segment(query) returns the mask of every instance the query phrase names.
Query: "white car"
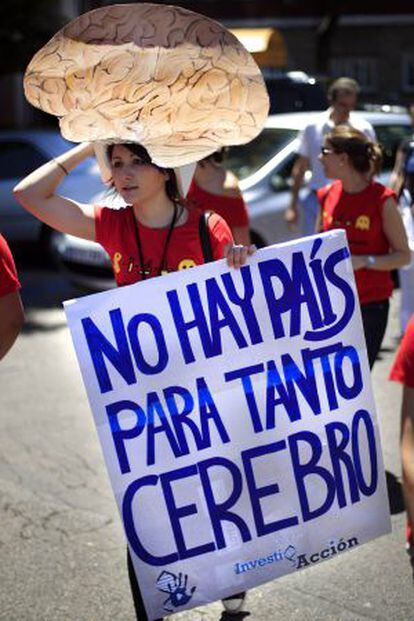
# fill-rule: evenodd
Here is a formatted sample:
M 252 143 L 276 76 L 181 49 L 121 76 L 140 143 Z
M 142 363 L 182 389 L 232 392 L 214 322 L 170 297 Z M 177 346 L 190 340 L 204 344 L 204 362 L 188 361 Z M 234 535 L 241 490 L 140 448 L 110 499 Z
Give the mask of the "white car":
M 37 219 L 20 206 L 13 196 L 13 187 L 23 178 L 31 172 L 51 159 L 56 157 L 74 145 L 62 138 L 58 131 L 50 130 L 1 130 L 0 135 L 0 232 L 4 234 L 9 241 L 49 241 L 51 231 Z M 88 158 L 63 179 L 60 189 L 62 194 L 77 201 L 87 203 L 103 192 L 105 188 L 101 181 L 99 170 L 94 158 Z
M 307 112 L 272 115 L 268 119 L 265 127 L 258 137 L 248 144 L 231 148 L 226 162 L 239 178 L 241 187 L 249 212 L 252 241 L 259 247 L 292 239 L 299 235 L 288 228 L 284 220 L 284 213 L 290 199 L 290 179 L 298 145 L 298 132 L 317 118 L 320 112 Z M 96 289 L 102 289 L 114 286 L 109 258 L 106 253 L 99 245 L 74 238 L 70 236 L 62 236 L 58 241 L 56 250 L 61 264 L 75 283 Z M 358 112 L 374 126 L 378 140 L 384 148 L 383 171 L 379 178 L 381 182 L 386 183 L 392 170 L 396 150 L 401 140 L 412 132 L 409 116 L 403 113 L 379 112 Z

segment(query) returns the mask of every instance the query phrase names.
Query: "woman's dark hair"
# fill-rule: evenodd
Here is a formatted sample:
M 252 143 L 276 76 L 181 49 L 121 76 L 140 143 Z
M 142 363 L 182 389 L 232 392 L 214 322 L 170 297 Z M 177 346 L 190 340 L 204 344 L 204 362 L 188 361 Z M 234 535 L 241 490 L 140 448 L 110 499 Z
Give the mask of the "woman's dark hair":
M 228 147 L 224 147 L 214 152 L 208 156 L 199 161 L 198 163 L 202 165 L 206 162 L 211 162 L 218 163 L 218 164 L 222 163 L 225 158 L 228 154 L 229 149 Z
M 163 168 L 153 163 L 147 150 L 141 145 L 137 143 L 120 143 L 131 152 L 139 157 L 143 163 L 154 166 L 154 167 L 168 175 L 165 187 L 167 196 L 172 202 L 177 203 L 181 202 L 176 175 L 174 169 L 170 168 Z M 113 150 L 116 145 L 114 144 L 109 144 L 107 150 L 107 156 L 111 162 Z
M 382 161 L 382 147 L 377 143 L 372 141 L 363 133 L 347 125 L 339 125 L 325 136 L 325 140 L 332 148 L 335 153 L 346 153 L 353 168 L 357 171 L 364 174 L 370 172 L 373 174 L 378 174 L 380 170 Z

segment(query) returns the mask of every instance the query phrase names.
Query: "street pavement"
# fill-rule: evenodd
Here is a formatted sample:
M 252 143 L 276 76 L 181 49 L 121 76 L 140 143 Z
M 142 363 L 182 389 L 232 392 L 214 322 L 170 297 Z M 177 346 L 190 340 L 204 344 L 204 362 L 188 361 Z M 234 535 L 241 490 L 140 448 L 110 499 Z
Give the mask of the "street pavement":
M 60 302 L 81 294 L 56 272 L 41 265 L 33 268 L 26 265 L 20 270 L 27 313 L 26 327 L 14 348 L 0 366 L 0 621 L 132 621 L 134 617 L 126 572 L 125 547 L 120 521 L 110 487 L 97 437 Z M 234 617 L 225 616 L 219 603 L 178 614 L 174 618 L 178 621 L 224 621 L 248 619 L 255 621 L 295 621 L 414 620 L 414 586 L 404 548 L 404 523 L 400 479 L 401 470 L 398 450 L 400 387 L 386 380 L 398 339 L 397 296 L 393 303 L 391 317 L 382 353 L 373 373 L 374 388 L 379 416 L 392 511 L 392 533 L 341 556 L 250 591 L 244 612 Z

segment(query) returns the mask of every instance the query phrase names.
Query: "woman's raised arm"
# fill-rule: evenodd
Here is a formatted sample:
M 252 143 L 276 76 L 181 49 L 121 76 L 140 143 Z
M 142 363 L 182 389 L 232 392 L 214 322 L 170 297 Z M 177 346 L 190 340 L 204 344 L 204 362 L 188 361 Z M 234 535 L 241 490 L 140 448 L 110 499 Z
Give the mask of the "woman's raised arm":
M 17 184 L 13 191 L 16 198 L 23 207 L 49 226 L 62 232 L 93 241 L 95 240 L 95 230 L 93 206 L 76 203 L 55 193 L 64 176 L 74 168 L 82 161 L 93 154 L 93 148 L 91 143 L 82 143 L 56 158 L 51 160 L 30 174 Z

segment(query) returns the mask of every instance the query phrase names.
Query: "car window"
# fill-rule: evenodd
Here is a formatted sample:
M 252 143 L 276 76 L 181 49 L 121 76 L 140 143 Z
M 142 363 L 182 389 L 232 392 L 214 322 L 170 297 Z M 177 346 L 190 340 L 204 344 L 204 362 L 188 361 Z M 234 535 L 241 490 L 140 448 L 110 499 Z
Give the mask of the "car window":
M 290 128 L 265 128 L 256 138 L 247 144 L 231 147 L 225 157 L 225 165 L 241 180 L 253 174 L 257 171 L 284 147 L 297 136 L 298 131 Z
M 296 159 L 296 154 L 292 152 L 272 174 L 270 180 L 270 184 L 274 192 L 278 192 L 285 191 L 291 188 L 289 181 L 290 182 L 293 166 Z
M 391 171 L 394 165 L 396 152 L 400 143 L 403 139 L 412 134 L 412 130 L 409 125 L 395 124 L 374 126 L 374 128 L 376 133 L 377 139 L 383 148 L 383 158 L 382 171 Z
M 46 162 L 47 158 L 35 148 L 32 144 L 22 141 L 0 141 L 0 179 L 4 180 L 9 179 L 18 179 L 22 178 Z

